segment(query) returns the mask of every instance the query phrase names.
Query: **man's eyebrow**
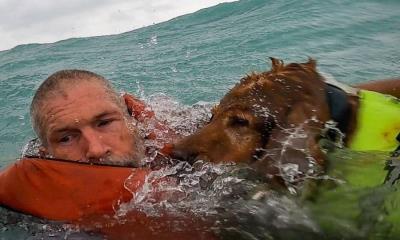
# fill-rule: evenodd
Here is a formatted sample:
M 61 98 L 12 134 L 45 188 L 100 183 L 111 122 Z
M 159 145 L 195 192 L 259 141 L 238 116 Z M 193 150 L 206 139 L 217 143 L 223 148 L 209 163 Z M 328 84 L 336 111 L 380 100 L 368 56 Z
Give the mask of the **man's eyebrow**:
M 67 127 L 57 128 L 59 129 L 55 129 L 51 132 L 55 133 L 59 133 L 71 131 L 75 131 L 73 130 L 75 129 L 69 126 L 65 126 Z
M 92 122 L 93 120 L 95 121 L 103 118 L 106 117 L 117 115 L 118 115 L 119 112 L 116 110 L 114 111 L 106 111 L 99 114 L 94 117 L 93 116 Z M 72 126 L 64 126 L 66 127 L 57 128 L 52 131 L 54 133 L 59 133 L 71 131 L 73 131 L 76 129 Z
M 115 110 L 113 111 L 106 111 L 99 114 L 94 117 L 93 119 L 97 120 L 102 118 L 115 115 L 119 115 L 119 111 Z

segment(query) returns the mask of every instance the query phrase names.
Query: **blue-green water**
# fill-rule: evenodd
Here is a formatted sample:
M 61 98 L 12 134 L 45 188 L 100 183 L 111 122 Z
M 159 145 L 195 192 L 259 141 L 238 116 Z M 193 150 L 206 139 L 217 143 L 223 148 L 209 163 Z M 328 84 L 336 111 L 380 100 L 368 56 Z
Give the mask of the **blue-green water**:
M 223 4 L 174 19 L 170 21 L 118 35 L 98 37 L 70 39 L 50 44 L 32 44 L 19 46 L 7 51 L 0 52 L 0 166 L 4 166 L 19 156 L 19 151 L 26 141 L 33 137 L 28 110 L 31 99 L 40 82 L 50 74 L 60 69 L 71 68 L 87 69 L 101 74 L 112 81 L 119 90 L 137 93 L 140 87 L 147 96 L 157 92 L 162 92 L 184 104 L 192 104 L 199 101 L 216 102 L 236 82 L 247 73 L 255 70 L 260 71 L 270 67 L 266 57 L 273 56 L 289 61 L 305 61 L 309 55 L 316 58 L 322 71 L 332 74 L 336 79 L 348 83 L 354 83 L 400 75 L 400 1 L 396 0 L 355 1 L 351 0 L 325 1 L 314 0 L 308 1 L 292 1 L 245 0 L 236 2 Z

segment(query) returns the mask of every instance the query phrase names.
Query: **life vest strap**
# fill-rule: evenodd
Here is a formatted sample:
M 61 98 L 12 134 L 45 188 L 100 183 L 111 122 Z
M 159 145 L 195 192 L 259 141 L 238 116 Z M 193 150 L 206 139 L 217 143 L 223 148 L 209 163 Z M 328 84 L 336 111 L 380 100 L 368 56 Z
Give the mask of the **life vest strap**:
M 384 183 L 390 185 L 394 185 L 400 178 L 400 132 L 395 139 L 399 142 L 399 145 L 395 151 L 393 153 L 392 151 L 391 157 L 387 162 L 385 168 L 385 170 L 388 170 L 387 176 L 386 177 Z
M 343 133 L 347 132 L 349 121 L 351 108 L 348 102 L 348 97 L 345 91 L 333 85 L 327 83 L 326 88 L 326 97 L 329 108 L 331 119 L 337 123 L 337 126 L 339 130 Z

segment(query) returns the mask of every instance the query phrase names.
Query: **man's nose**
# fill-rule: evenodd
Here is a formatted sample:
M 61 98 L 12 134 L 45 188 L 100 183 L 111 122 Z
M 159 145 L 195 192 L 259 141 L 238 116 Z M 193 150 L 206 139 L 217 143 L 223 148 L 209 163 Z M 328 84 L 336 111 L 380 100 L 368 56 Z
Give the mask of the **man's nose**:
M 91 162 L 96 162 L 100 160 L 101 158 L 105 158 L 106 157 L 111 153 L 110 148 L 107 144 L 104 143 L 103 136 L 99 134 L 95 132 L 97 131 L 89 130 L 84 133 L 84 137 L 86 141 L 87 145 L 86 154 L 85 153 L 86 160 L 87 160 Z

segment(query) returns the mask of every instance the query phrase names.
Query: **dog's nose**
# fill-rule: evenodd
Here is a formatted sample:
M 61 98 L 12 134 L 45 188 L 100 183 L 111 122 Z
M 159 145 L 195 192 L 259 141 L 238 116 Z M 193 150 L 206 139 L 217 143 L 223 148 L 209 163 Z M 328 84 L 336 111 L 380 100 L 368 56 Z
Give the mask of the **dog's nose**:
M 178 148 L 180 147 L 174 147 L 171 154 L 171 157 L 175 159 L 188 162 L 191 164 L 194 162 L 198 154 L 197 154 L 194 152 L 189 150 Z

